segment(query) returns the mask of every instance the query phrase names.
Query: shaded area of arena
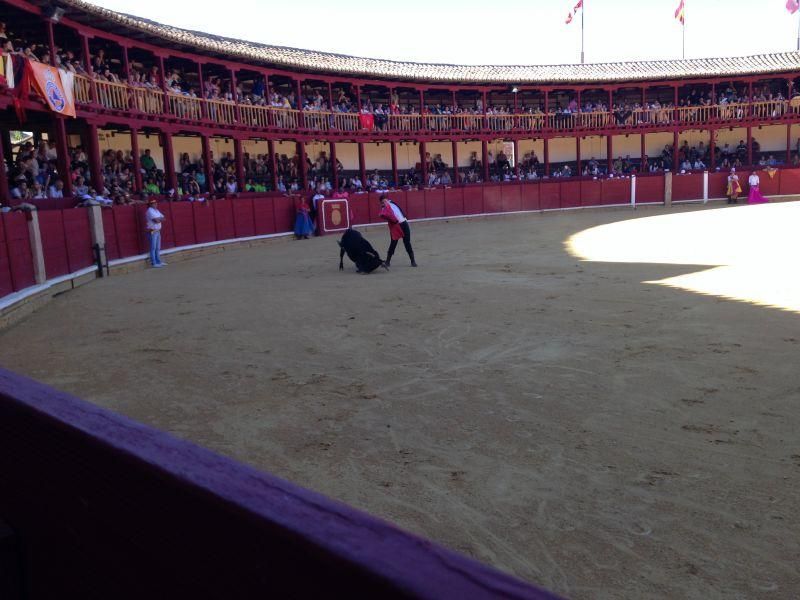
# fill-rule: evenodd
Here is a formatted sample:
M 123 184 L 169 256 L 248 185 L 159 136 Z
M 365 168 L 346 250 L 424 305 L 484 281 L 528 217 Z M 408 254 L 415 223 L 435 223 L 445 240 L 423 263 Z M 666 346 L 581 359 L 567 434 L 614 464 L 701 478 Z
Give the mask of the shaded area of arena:
M 368 511 L 557 592 L 575 598 L 631 597 L 791 597 L 800 584 L 800 524 L 796 511 L 800 449 L 796 436 L 800 394 L 795 359 L 800 348 L 800 324 L 797 314 L 648 283 L 693 273 L 706 267 L 669 264 L 582 262 L 568 254 L 564 241 L 580 231 L 614 221 L 665 214 L 664 208 L 637 210 L 602 210 L 413 225 L 419 270 L 406 267 L 402 252 L 394 257 L 392 272 L 364 276 L 338 271 L 338 251 L 333 237 L 232 251 L 96 282 L 60 297 L 33 316 L 0 335 L 0 362 L 5 366 Z M 366 229 L 366 236 L 384 253 L 387 235 L 384 227 Z M 672 209 L 706 215 L 701 208 Z M 735 207 L 745 220 L 750 207 Z M 769 231 L 752 232 L 768 240 Z

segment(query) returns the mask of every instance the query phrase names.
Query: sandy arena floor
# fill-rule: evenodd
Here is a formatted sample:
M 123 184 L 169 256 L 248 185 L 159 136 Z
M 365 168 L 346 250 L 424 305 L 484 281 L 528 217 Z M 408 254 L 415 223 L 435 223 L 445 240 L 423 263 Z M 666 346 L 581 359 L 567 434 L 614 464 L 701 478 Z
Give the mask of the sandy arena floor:
M 341 500 L 571 598 L 798 598 L 800 589 L 800 314 L 644 282 L 701 272 L 706 267 L 581 261 L 567 253 L 564 242 L 574 233 L 610 222 L 682 212 L 708 217 L 708 210 L 696 208 L 579 211 L 411 225 L 420 269 L 411 269 L 401 245 L 391 271 L 357 276 L 351 264 L 340 274 L 335 239 L 329 238 L 237 250 L 98 281 L 61 296 L 23 322 L 0 334 L 0 364 L 99 404 Z M 388 232 L 383 227 L 366 229 L 367 238 L 385 252 Z M 747 220 L 753 206 L 718 210 Z M 674 244 L 682 244 L 682 230 L 675 228 Z

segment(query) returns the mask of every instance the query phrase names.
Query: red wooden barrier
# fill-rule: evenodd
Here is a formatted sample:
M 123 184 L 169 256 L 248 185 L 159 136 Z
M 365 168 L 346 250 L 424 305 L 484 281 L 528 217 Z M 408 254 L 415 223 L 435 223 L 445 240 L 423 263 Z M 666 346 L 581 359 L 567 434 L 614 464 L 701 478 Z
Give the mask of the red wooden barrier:
M 215 200 L 211 202 L 216 225 L 216 236 L 217 240 L 231 239 L 236 237 L 232 209 L 232 200 Z
M 552 209 L 559 208 L 561 200 L 560 191 L 560 183 L 556 181 L 551 181 L 549 182 L 542 182 L 540 185 L 540 203 L 541 209 Z
M 232 200 L 236 237 L 250 237 L 255 235 L 255 221 L 253 204 L 254 200 L 251 198 L 240 198 Z
M 103 210 L 101 213 L 104 231 L 106 255 L 109 260 L 115 260 L 121 257 L 119 249 L 116 231 L 114 223 L 114 209 L 109 210 Z
M 691 174 L 678 174 L 673 176 L 672 181 L 672 197 L 673 201 L 703 199 L 703 173 L 693 173 Z
M 187 202 L 176 202 L 171 204 L 171 226 L 174 237 L 174 243 L 176 247 L 192 245 L 196 243 L 193 210 L 193 203 Z
M 464 188 L 447 188 L 444 190 L 445 206 L 445 216 L 457 216 L 465 214 L 464 201 Z
M 0 298 L 13 292 L 14 290 L 6 240 L 4 223 L 5 215 L 0 214 Z
M 86 208 L 80 208 L 63 211 L 64 227 L 66 239 L 67 256 L 71 273 L 94 264 L 94 257 L 89 219 Z
M 360 194 L 356 196 L 350 196 L 357 198 L 357 201 L 364 204 L 369 215 L 369 222 L 374 223 L 384 223 L 379 214 L 381 210 L 380 198 L 381 194 L 372 192 L 368 194 Z M 405 212 L 406 208 L 405 197 L 405 192 L 390 193 L 386 195 Z
M 774 171 L 772 178 L 767 171 L 758 171 L 757 174 L 760 180 L 760 190 L 763 195 L 768 196 L 778 195 L 780 192 L 780 181 L 781 171 Z M 739 175 L 743 185 L 743 194 L 748 194 L 749 190 L 748 179 L 752 171 L 744 171 Z
M 406 200 L 407 208 L 403 210 L 408 219 L 420 219 L 425 217 L 425 192 L 421 190 L 409 190 L 406 194 Z
M 30 243 L 28 225 L 25 214 L 18 212 L 3 214 L 3 225 L 5 229 L 6 244 L 14 290 L 18 291 L 34 284 L 35 280 Z
M 800 169 L 786 169 L 779 172 L 779 193 L 782 195 L 789 195 L 800 194 Z
M 429 189 L 424 191 L 425 203 L 425 217 L 430 218 L 445 217 L 445 197 L 443 188 L 436 188 L 434 189 Z
M 196 202 L 192 203 L 192 210 L 194 225 L 194 234 L 197 243 L 209 243 L 217 240 L 215 218 L 213 206 L 213 202 Z
M 637 177 L 636 190 L 636 199 L 637 203 L 655 203 L 659 202 L 663 203 L 664 199 L 664 191 L 665 179 L 663 174 L 657 175 L 645 175 Z
M 68 258 L 63 216 L 63 211 L 59 210 L 38 211 L 39 225 L 46 272 L 48 279 L 68 274 L 70 270 Z
M 501 185 L 502 208 L 504 212 L 516 212 L 522 210 L 520 185 L 517 183 Z
M 483 188 L 483 209 L 484 213 L 498 213 L 503 211 L 502 194 L 501 185 L 485 185 Z
M 374 209 L 376 219 L 379 207 L 373 209 L 370 199 L 371 195 L 365 194 L 357 195 L 353 194 L 348 196 L 348 205 L 351 212 L 351 223 L 354 225 L 360 225 L 369 223 L 373 220 L 371 216 Z
M 630 202 L 631 183 L 630 179 L 608 179 L 602 181 L 602 204 L 606 205 L 628 203 Z
M 716 172 L 709 173 L 708 196 L 711 199 L 726 198 L 727 182 L 728 173 Z
M 580 192 L 581 206 L 596 206 L 602 204 L 602 182 L 599 180 L 582 180 L 581 183 Z
M 132 206 L 116 206 L 112 208 L 114 225 L 119 253 L 119 258 L 123 258 L 133 256 L 143 252 L 140 242 L 140 233 L 138 223 L 138 207 Z
M 540 187 L 539 183 L 528 182 L 528 183 L 521 184 L 521 206 L 522 210 L 540 210 Z
M 580 181 L 574 180 L 562 180 L 560 183 L 560 207 L 564 208 L 573 207 L 581 206 L 580 190 L 581 186 Z
M 254 201 L 254 209 L 255 229 L 256 235 L 266 235 L 275 233 L 275 223 L 274 202 L 274 198 L 259 198 Z
M 483 186 L 469 186 L 464 188 L 463 194 L 464 210 L 464 214 L 481 214 L 484 212 L 483 201 Z
M 274 197 L 276 233 L 292 232 L 294 229 L 296 214 L 294 199 L 290 197 Z

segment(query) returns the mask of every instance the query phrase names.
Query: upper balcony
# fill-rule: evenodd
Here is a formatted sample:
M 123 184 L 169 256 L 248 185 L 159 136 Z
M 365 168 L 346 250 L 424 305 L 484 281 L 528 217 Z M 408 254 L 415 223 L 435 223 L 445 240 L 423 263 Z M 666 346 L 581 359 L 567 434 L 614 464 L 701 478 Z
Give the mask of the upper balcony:
M 221 128 L 307 135 L 325 134 L 334 137 L 368 136 L 377 138 L 417 136 L 449 137 L 494 135 L 516 137 L 528 135 L 572 135 L 695 127 L 699 128 L 754 125 L 793 120 L 800 114 L 800 98 L 781 100 L 653 109 L 636 109 L 624 112 L 599 111 L 583 112 L 549 112 L 450 114 L 407 113 L 378 115 L 364 112 L 339 112 L 320 110 L 296 110 L 199 98 L 148 87 L 139 87 L 75 76 L 76 101 L 82 109 L 93 112 L 125 114 Z

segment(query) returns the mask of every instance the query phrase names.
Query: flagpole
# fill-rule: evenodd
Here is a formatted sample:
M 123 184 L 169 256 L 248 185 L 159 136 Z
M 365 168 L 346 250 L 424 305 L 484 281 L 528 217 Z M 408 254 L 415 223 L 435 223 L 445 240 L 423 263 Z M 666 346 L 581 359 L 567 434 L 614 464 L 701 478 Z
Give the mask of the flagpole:
M 798 32 L 797 47 L 797 51 L 800 52 L 800 20 L 799 18 Z
M 581 10 L 582 19 L 581 20 L 582 26 L 581 24 L 582 29 L 581 34 L 581 64 L 584 64 L 584 22 L 585 4 L 585 0 L 584 1 Z M 800 51 L 800 34 L 799 32 L 798 44 L 798 48 Z
M 685 40 L 686 18 L 686 6 L 684 2 L 684 10 L 682 26 L 682 59 L 685 60 Z

